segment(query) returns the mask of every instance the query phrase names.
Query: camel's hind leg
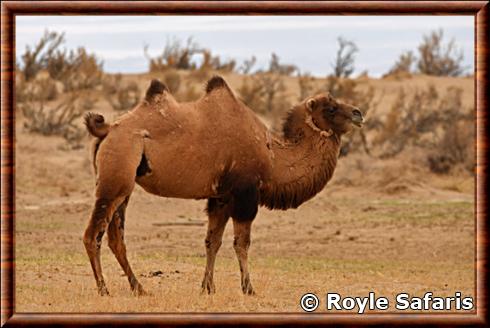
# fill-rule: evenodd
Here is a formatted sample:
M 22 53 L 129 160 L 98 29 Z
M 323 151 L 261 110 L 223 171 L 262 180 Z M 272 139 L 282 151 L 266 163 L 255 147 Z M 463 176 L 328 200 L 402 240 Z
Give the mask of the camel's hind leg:
M 209 294 L 215 293 L 215 287 L 213 279 L 214 271 L 214 266 L 217 253 L 222 243 L 222 238 L 225 227 L 230 215 L 228 207 L 228 204 L 224 203 L 220 200 L 214 199 L 208 199 L 208 226 L 207 235 L 205 241 L 207 262 L 206 263 L 206 268 L 202 284 L 202 293 L 206 292 Z
M 98 289 L 100 295 L 106 295 L 108 292 L 103 279 L 100 258 L 100 250 L 102 238 L 113 217 L 114 213 L 118 208 L 132 192 L 135 182 L 137 168 L 141 160 L 143 153 L 143 143 L 142 138 L 137 134 L 130 134 L 131 139 L 123 139 L 127 136 L 118 134 L 116 130 L 106 137 L 99 147 L 96 157 L 97 176 L 96 199 L 95 205 L 87 228 L 84 234 L 83 240 L 92 266 Z
M 146 294 L 141 284 L 137 280 L 129 264 L 126 253 L 126 248 L 124 240 L 125 211 L 130 197 L 127 197 L 114 213 L 112 220 L 108 228 L 108 242 L 109 246 L 126 275 L 130 284 L 132 291 L 137 295 L 142 295 Z
M 98 289 L 98 293 L 103 296 L 109 294 L 105 284 L 102 272 L 100 260 L 100 249 L 103 236 L 117 205 L 116 200 L 112 200 L 104 198 L 98 198 L 95 203 L 89 224 L 84 234 L 83 240 L 87 253 L 88 254 Z

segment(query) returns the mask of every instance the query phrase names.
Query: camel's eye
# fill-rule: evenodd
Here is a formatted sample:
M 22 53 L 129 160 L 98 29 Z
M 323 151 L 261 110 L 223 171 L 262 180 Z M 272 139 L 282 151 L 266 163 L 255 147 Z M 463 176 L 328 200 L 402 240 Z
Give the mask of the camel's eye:
M 337 110 L 337 108 L 333 106 L 331 108 L 330 106 L 327 110 L 328 113 L 330 114 L 334 114 Z

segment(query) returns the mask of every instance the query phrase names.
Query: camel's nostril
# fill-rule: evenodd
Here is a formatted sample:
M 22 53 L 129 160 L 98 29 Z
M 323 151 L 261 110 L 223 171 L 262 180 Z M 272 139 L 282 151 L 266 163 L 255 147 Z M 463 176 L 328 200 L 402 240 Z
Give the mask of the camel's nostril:
M 352 113 L 354 116 L 358 116 L 358 117 L 362 118 L 362 114 L 359 110 L 355 109 L 352 111 Z

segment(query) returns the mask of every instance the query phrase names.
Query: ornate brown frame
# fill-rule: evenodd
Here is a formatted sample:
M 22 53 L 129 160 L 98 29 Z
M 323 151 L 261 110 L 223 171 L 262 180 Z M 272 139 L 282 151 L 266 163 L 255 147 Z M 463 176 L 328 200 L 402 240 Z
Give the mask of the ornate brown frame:
M 488 72 L 489 52 L 488 43 L 489 1 L 483 1 L 284 1 L 236 1 L 196 1 L 182 2 L 126 1 L 114 2 L 107 1 L 87 2 L 77 1 L 65 2 L 59 1 L 41 2 L 4 1 L 1 5 L 1 205 L 1 325 L 47 325 L 116 324 L 132 325 L 141 323 L 154 325 L 201 324 L 234 324 L 238 323 L 255 324 L 374 324 L 378 323 L 401 324 L 468 324 L 485 326 L 489 324 L 486 298 L 488 267 L 487 257 L 488 239 L 488 224 L 486 220 L 487 155 L 488 147 L 487 135 L 488 87 Z M 129 314 L 105 313 L 101 314 L 15 313 L 14 293 L 15 283 L 14 271 L 15 267 L 14 255 L 15 239 L 14 231 L 15 205 L 15 172 L 14 97 L 15 15 L 35 15 L 124 14 L 134 15 L 151 14 L 169 14 L 258 15 L 262 14 L 281 15 L 408 15 L 434 14 L 439 15 L 475 15 L 475 77 L 476 131 L 476 236 L 476 287 L 477 309 L 475 314 L 366 314 L 361 316 L 348 314 L 294 313 L 195 313 Z

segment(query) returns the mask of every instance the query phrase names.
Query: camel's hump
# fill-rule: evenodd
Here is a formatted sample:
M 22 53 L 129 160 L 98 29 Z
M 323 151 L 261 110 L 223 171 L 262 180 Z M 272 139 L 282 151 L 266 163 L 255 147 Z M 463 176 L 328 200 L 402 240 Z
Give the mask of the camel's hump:
M 164 91 L 169 91 L 168 87 L 157 79 L 153 79 L 151 82 L 150 86 L 146 92 L 145 98 L 147 101 L 151 101 L 155 96 L 159 94 L 163 94 Z
M 226 89 L 230 90 L 225 80 L 220 76 L 214 76 L 209 80 L 207 81 L 205 90 L 207 94 L 211 93 L 214 90 L 222 88 L 226 88 Z

